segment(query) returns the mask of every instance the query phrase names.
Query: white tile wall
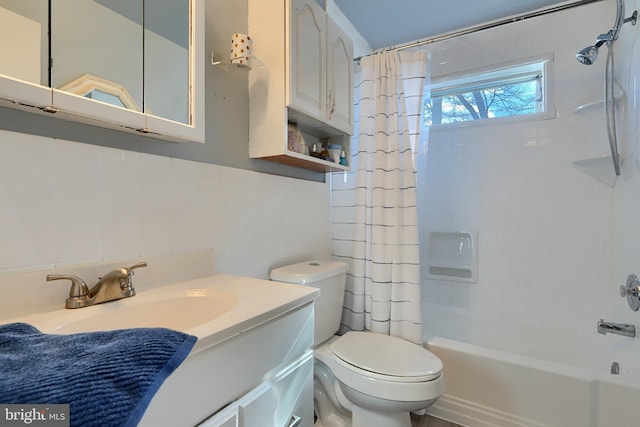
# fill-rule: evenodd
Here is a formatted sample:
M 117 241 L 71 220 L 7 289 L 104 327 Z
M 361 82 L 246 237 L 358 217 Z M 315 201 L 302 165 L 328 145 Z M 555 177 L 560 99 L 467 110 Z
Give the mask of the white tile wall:
M 156 255 L 171 253 L 172 249 L 172 229 L 171 216 L 166 213 L 172 212 L 171 181 L 172 183 L 171 167 L 172 159 L 167 157 L 148 155 L 142 155 L 140 159 L 140 207 L 141 211 L 140 232 L 140 251 L 145 254 Z
M 56 203 L 56 233 L 53 237 L 56 244 L 56 257 L 53 261 L 57 264 L 61 264 L 96 259 L 100 259 L 102 255 L 103 232 L 102 228 L 103 218 L 103 207 L 102 168 L 101 147 L 89 145 L 79 145 L 65 141 L 56 141 L 54 163 L 56 167 L 55 185 Z M 16 209 L 21 209 L 21 205 L 14 205 Z M 33 199 L 32 203 L 37 203 L 37 199 Z
M 0 270 L 32 266 L 53 265 L 56 253 L 56 241 L 55 237 L 57 217 L 56 208 L 56 154 L 55 145 L 39 138 L 35 139 L 25 135 L 10 133 L 5 133 L 0 136 L 2 151 L 0 161 Z
M 209 248 L 214 250 L 217 271 L 263 278 L 267 278 L 270 266 L 304 258 L 329 257 L 329 189 L 327 184 L 269 175 L 231 168 L 4 131 L 0 131 L 0 272 L 46 268 L 75 263 L 177 254 Z
M 575 115 L 576 106 L 602 98 L 605 47 L 598 62 L 592 67 L 581 66 L 574 55 L 612 25 L 615 14 L 615 3 L 599 2 L 432 46 L 434 76 L 552 52 L 556 119 L 528 123 L 431 129 L 424 204 L 421 208 L 427 230 L 477 230 L 479 238 L 479 281 L 476 285 L 426 279 L 423 297 L 426 336 L 437 335 L 559 362 L 599 369 L 608 367 L 620 347 L 640 350 L 634 340 L 596 334 L 596 320 L 626 321 L 640 325 L 640 314 L 628 311 L 616 290 L 630 271 L 640 272 L 639 239 L 640 180 L 638 172 L 636 76 L 640 70 L 640 51 L 634 29 L 622 34 L 615 52 L 634 51 L 616 64 L 621 81 L 628 80 L 630 94 L 625 145 L 632 156 L 625 161 L 624 173 L 613 189 L 574 169 L 572 161 L 609 153 L 602 109 Z M 633 11 L 637 2 L 627 1 L 627 11 Z M 640 370 L 640 359 L 636 355 L 635 367 Z M 577 24 L 589 21 L 588 27 Z
M 102 259 L 110 259 L 137 256 L 140 250 L 141 242 L 141 194 L 140 154 L 133 152 L 105 148 L 101 149 L 102 159 L 101 175 L 102 196 L 101 216 L 102 222 L 101 228 L 102 242 Z

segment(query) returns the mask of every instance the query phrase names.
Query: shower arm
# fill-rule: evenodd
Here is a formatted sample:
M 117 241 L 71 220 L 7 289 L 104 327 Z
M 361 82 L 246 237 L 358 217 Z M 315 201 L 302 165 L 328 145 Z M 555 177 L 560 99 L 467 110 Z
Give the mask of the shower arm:
M 623 19 L 619 24 L 617 20 L 613 28 L 607 33 L 608 37 L 608 40 L 605 40 L 608 42 L 617 40 L 620 31 L 623 25 L 627 23 L 631 22 L 632 25 L 636 25 L 638 16 L 638 13 L 636 9 L 630 17 Z
M 629 17 L 623 20 L 619 19 L 616 20 L 616 23 L 612 29 L 606 33 L 600 35 L 596 38 L 597 42 L 594 47 L 598 48 L 605 44 L 609 45 L 617 40 L 622 26 L 630 21 L 635 26 L 637 22 L 638 12 L 634 10 L 634 13 Z
M 625 23 L 632 22 L 632 25 L 635 25 L 637 21 L 637 10 L 628 18 L 624 18 L 625 12 L 625 7 L 624 0 L 617 0 L 617 10 L 616 19 L 613 27 L 609 33 L 611 33 L 611 40 L 613 41 L 617 40 L 620 31 L 622 27 Z
M 616 19 L 613 27 L 610 32 L 612 36 L 612 41 L 616 41 L 620 31 L 623 24 L 624 24 L 625 6 L 624 0 L 617 0 L 617 10 Z

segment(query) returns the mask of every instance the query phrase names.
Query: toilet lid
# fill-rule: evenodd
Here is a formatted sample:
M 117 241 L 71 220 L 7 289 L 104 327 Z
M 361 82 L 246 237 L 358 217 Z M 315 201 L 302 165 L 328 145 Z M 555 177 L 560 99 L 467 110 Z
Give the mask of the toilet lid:
M 359 332 L 351 331 L 331 343 L 330 348 L 333 354 L 341 361 L 345 362 L 355 368 L 379 375 L 391 377 L 397 377 L 397 381 L 430 381 L 440 376 L 442 369 L 442 362 L 435 355 L 418 345 L 396 337 L 369 332 Z

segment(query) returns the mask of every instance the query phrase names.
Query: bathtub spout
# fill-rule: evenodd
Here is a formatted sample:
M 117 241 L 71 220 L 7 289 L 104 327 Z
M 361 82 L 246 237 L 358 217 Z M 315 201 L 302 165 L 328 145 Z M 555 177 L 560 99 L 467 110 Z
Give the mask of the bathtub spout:
M 624 336 L 631 337 L 633 338 L 636 335 L 635 326 L 630 324 L 622 324 L 618 323 L 606 322 L 602 319 L 600 319 L 597 325 L 597 329 L 598 333 L 603 334 L 611 333 Z

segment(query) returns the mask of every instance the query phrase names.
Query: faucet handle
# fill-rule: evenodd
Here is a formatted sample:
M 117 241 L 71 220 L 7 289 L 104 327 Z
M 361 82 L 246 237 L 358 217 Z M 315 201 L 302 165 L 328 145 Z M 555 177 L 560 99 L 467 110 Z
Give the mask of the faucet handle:
M 135 264 L 129 267 L 124 269 L 125 271 L 126 269 L 127 275 L 129 275 L 130 276 L 134 274 L 132 270 L 143 267 L 147 267 L 148 265 L 146 261 L 142 261 L 142 262 Z
M 120 287 L 123 293 L 127 296 L 131 296 L 135 295 L 135 289 L 133 288 L 132 277 L 134 274 L 133 270 L 138 268 L 145 267 L 148 265 L 146 261 L 141 262 L 133 265 L 127 268 L 122 268 L 121 271 L 126 275 L 120 279 Z
M 63 280 L 70 280 L 72 284 L 69 292 L 69 296 L 66 301 L 66 308 L 77 308 L 85 306 L 90 297 L 90 292 L 86 284 L 81 278 L 72 275 L 54 274 L 50 274 L 46 276 L 46 281 Z
M 640 308 L 640 280 L 636 275 L 632 274 L 627 277 L 626 285 L 623 285 L 619 287 L 620 297 L 627 298 L 628 304 L 633 311 L 638 311 Z

